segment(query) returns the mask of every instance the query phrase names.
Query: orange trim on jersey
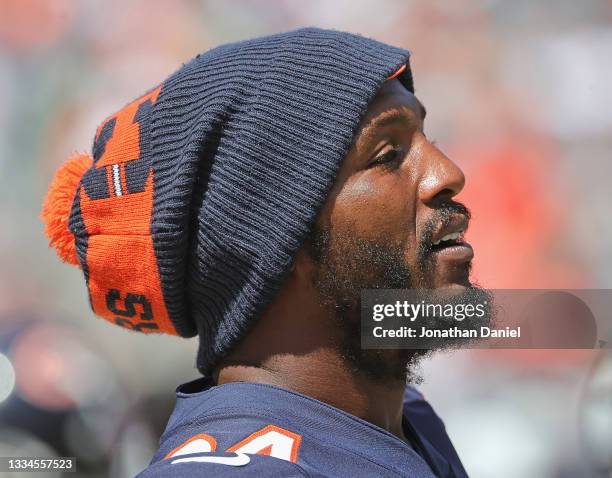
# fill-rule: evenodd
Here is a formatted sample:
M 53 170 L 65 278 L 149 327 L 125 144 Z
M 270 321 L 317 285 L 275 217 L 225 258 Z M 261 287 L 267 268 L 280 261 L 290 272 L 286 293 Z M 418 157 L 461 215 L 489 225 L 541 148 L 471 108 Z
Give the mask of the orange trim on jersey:
M 217 448 L 217 443 L 214 437 L 207 434 L 197 434 L 184 442 L 180 445 L 171 450 L 164 458 L 165 459 L 172 457 L 177 452 L 182 448 L 192 442 L 196 440 L 201 439 L 207 442 L 210 446 L 211 452 L 215 452 Z
M 116 196 L 111 192 L 110 197 L 92 200 L 86 193 L 84 188 L 80 188 L 80 204 L 82 217 L 89 237 L 88 242 L 86 261 L 89 273 L 89 291 L 94 312 L 112 323 L 143 332 L 162 332 L 174 335 L 178 335 L 170 319 L 162 293 L 160 276 L 150 231 L 153 203 L 153 170 L 150 170 L 144 191 Z M 120 309 L 124 312 L 119 314 L 109 308 L 109 297 L 113 308 Z M 129 305 L 125 301 L 130 297 L 135 298 Z
M 262 449 L 258 452 L 259 453 L 257 454 L 270 456 L 272 451 L 272 445 L 270 445 Z
M 268 433 L 274 431 L 293 439 L 293 443 L 290 456 L 290 460 L 292 463 L 296 463 L 299 449 L 301 442 L 302 436 L 277 426 L 270 424 L 250 435 L 236 444 L 227 449 L 227 453 L 234 453 L 243 446 L 249 444 L 251 441 Z M 261 455 L 270 455 L 272 450 L 272 444 L 255 453 Z
M 398 76 L 406 69 L 406 64 L 404 64 L 394 73 L 388 77 L 387 76 L 387 80 L 390 80 L 397 77 Z
M 155 103 L 161 90 L 161 85 L 147 94 L 135 100 L 118 112 L 103 122 L 99 127 L 96 134 L 97 139 L 103 127 L 112 117 L 116 121 L 112 135 L 105 145 L 104 152 L 97 162 L 95 167 L 99 168 L 113 164 L 117 164 L 139 159 L 140 155 L 140 125 L 135 119 L 136 114 L 141 104 L 148 100 Z

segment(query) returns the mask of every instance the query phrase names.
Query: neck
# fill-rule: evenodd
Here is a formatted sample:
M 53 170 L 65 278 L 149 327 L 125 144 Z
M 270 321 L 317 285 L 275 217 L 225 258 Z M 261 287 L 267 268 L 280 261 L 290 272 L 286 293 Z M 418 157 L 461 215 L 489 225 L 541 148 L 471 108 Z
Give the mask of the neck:
M 220 384 L 238 381 L 246 381 L 273 385 L 291 390 L 316 399 L 367 421 L 393 434 L 406 441 L 402 428 L 403 402 L 405 382 L 401 380 L 378 382 L 350 370 L 338 352 L 332 348 L 323 347 L 305 354 L 282 353 L 269 356 L 262 360 L 251 363 L 241 360 L 228 360 L 217 369 L 216 383 Z
M 357 368 L 350 366 L 340 350 L 341 337 L 337 319 L 330 310 L 326 310 L 316 291 L 312 288 L 308 271 L 301 273 L 304 278 L 300 283 L 300 267 L 291 277 L 249 332 L 217 367 L 213 376 L 217 384 L 239 381 L 246 381 L 273 385 L 291 390 L 316 399 L 374 424 L 406 441 L 402 428 L 403 402 L 405 379 L 374 380 Z

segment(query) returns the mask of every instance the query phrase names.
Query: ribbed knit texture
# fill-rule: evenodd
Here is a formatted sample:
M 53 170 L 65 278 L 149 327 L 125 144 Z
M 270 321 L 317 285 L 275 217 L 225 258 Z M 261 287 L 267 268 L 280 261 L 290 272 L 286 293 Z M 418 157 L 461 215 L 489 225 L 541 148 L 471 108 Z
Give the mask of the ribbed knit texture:
M 407 51 L 347 33 L 315 29 L 306 29 L 218 47 L 190 62 L 165 82 L 153 115 L 151 134 L 156 181 L 153 231 L 164 291 L 171 316 L 191 316 L 197 325 L 200 341 L 197 366 L 205 374 L 247 331 L 284 282 L 294 258 L 327 195 L 362 116 L 383 81 L 409 59 Z M 412 89 L 408 72 L 403 78 Z M 182 238 L 177 248 L 176 237 Z
M 196 57 L 159 85 L 106 120 L 96 133 L 92 165 L 77 185 L 61 185 L 57 191 L 76 191 L 69 223 L 69 233 L 74 235 L 75 257 L 85 274 L 93 310 L 110 322 L 141 332 L 162 332 L 186 336 L 199 335 L 198 369 L 205 375 L 249 330 L 286 280 L 295 256 L 327 196 L 366 108 L 386 78 L 408 62 L 408 51 L 356 35 L 336 31 L 308 28 L 221 46 Z M 397 78 L 412 92 L 411 72 L 407 67 Z M 71 239 L 58 234 L 54 243 L 71 245 Z M 50 198 L 49 204 L 66 204 L 66 198 Z M 63 255 L 71 258 L 70 247 Z

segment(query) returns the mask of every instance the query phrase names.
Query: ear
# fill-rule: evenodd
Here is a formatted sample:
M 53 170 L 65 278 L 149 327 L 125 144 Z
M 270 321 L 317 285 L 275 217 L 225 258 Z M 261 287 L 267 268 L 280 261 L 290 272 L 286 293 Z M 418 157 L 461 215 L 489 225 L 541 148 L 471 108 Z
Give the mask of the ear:
M 303 244 L 296 255 L 292 264 L 288 280 L 297 284 L 305 284 L 303 283 L 311 284 L 313 275 L 315 271 L 315 264 L 308 250 L 308 244 Z

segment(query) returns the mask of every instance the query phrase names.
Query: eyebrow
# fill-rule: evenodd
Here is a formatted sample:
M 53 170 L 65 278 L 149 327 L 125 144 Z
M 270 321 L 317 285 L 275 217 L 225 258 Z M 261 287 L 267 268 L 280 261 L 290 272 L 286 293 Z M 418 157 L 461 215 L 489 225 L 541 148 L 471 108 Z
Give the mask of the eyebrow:
M 413 121 L 413 116 L 406 112 L 407 107 L 394 107 L 380 114 L 368 122 L 365 126 L 363 131 L 366 141 L 369 141 L 376 130 L 381 129 L 389 125 L 394 124 L 400 121 L 408 122 Z M 426 114 L 426 110 L 420 101 L 417 100 L 421 121 L 424 121 Z
M 410 115 L 406 113 L 406 109 L 403 107 L 395 107 L 382 113 L 370 121 L 367 125 L 368 129 L 375 128 L 382 128 L 398 121 L 409 121 L 412 119 Z M 427 113 L 425 108 L 420 101 L 417 100 L 421 121 L 424 121 Z

